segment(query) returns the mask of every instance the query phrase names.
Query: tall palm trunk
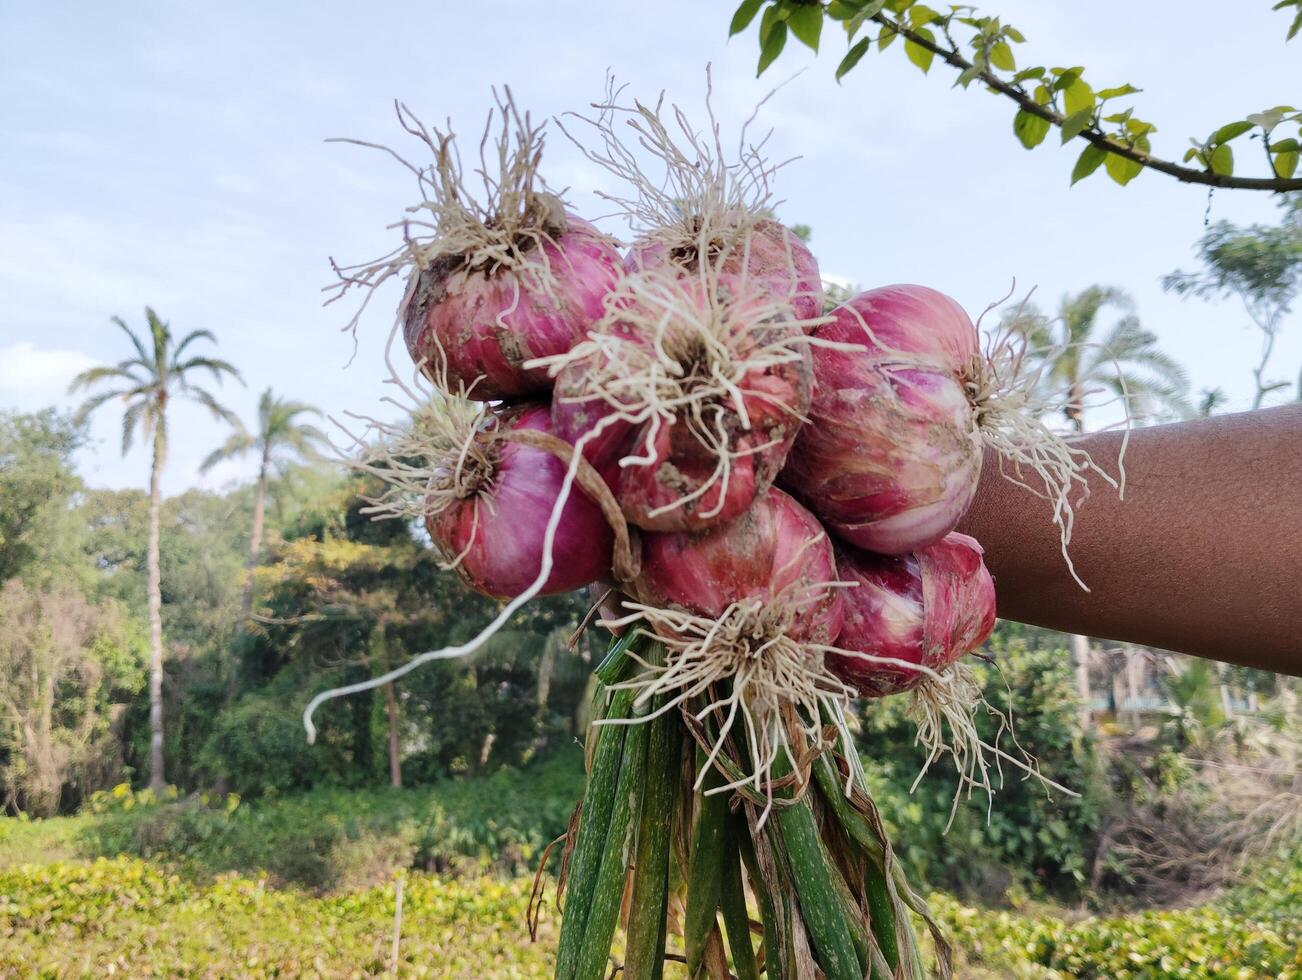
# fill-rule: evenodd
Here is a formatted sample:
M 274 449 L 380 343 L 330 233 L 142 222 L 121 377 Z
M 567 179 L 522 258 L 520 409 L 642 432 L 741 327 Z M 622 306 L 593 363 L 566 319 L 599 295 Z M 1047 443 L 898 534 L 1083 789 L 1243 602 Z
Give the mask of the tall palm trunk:
M 240 627 L 241 631 L 247 632 L 251 618 L 253 605 L 254 572 L 259 561 L 265 524 L 265 507 L 269 466 L 270 446 L 264 443 L 255 495 L 253 519 L 246 564 L 246 573 L 242 597 Z M 239 681 L 238 646 L 233 646 L 229 665 L 225 698 L 228 706 L 234 701 L 238 692 Z
M 165 440 L 160 408 L 160 418 L 155 422 L 153 456 L 151 469 L 147 561 L 147 605 L 150 634 L 151 663 L 150 668 L 150 788 L 158 795 L 166 788 L 164 761 L 163 710 L 163 643 L 161 613 L 160 532 L 161 490 L 160 483 L 165 447 Z

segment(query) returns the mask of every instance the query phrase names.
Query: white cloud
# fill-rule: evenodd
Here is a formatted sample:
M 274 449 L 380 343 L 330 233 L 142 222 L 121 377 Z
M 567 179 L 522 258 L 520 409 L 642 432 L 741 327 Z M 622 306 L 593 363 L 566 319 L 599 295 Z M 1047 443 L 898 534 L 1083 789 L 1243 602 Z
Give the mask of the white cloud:
M 80 351 L 37 347 L 32 341 L 20 341 L 0 349 L 0 400 L 22 405 L 45 404 L 63 399 L 70 381 L 79 373 L 96 364 L 95 359 Z

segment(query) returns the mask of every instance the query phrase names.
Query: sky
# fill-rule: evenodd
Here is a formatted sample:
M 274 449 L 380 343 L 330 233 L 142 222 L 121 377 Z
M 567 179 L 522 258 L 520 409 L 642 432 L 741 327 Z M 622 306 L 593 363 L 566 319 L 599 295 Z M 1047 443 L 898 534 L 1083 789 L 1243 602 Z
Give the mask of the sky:
M 1194 264 L 1192 247 L 1209 217 L 1243 223 L 1275 220 L 1268 195 L 1194 188 L 1150 172 L 1122 189 L 1099 174 L 1072 189 L 1068 177 L 1081 143 L 1060 147 L 1055 135 L 1029 153 L 1011 135 L 1012 105 L 982 91 L 956 89 L 942 66 L 926 78 L 895 50 L 870 55 L 838 87 L 832 75 L 845 43 L 829 28 L 820 58 L 795 46 L 759 81 L 753 34 L 726 40 L 731 5 L 672 0 L 648 4 L 559 0 L 493 3 L 381 2 L 51 4 L 0 2 L 0 408 L 74 407 L 64 389 L 78 370 L 128 356 L 111 315 L 142 327 L 148 303 L 180 334 L 204 327 L 218 335 L 220 355 L 240 366 L 248 386 L 226 383 L 220 396 L 248 421 L 263 388 L 314 404 L 330 416 L 375 412 L 385 392 L 382 352 L 399 294 L 396 283 L 375 298 L 354 340 L 341 330 L 353 308 L 321 305 L 333 255 L 345 263 L 373 259 L 396 245 L 390 225 L 416 200 L 410 175 L 383 153 L 324 141 L 349 136 L 417 153 L 394 119 L 393 101 L 400 98 L 420 117 L 478 136 L 495 85 L 510 84 L 517 102 L 540 118 L 584 109 L 602 94 L 608 69 L 644 100 L 664 91 L 700 121 L 706 64 L 713 63 L 716 114 L 731 134 L 776 83 L 788 79 L 761 112 L 776 160 L 799 155 L 776 180 L 783 220 L 809 224 L 823 274 L 867 286 L 919 282 L 950 293 L 975 315 L 1016 285 L 1052 308 L 1063 294 L 1097 282 L 1129 290 L 1142 321 L 1188 369 L 1195 388 L 1222 387 L 1233 409 L 1247 408 L 1259 342 L 1238 304 L 1179 300 L 1159 288 L 1162 275 Z M 1194 134 L 1284 101 L 1302 105 L 1301 39 L 1285 46 L 1286 19 L 1263 0 L 1240 3 L 1231 19 L 1211 0 L 1100 0 L 1087 4 L 992 0 L 990 7 L 1028 36 L 1018 55 L 1027 63 L 1086 65 L 1097 87 L 1129 82 L 1141 88 L 1139 115 L 1159 123 L 1155 151 L 1178 159 Z M 228 486 L 252 477 L 253 460 L 224 464 L 202 476 L 197 466 L 227 431 L 197 407 L 177 406 L 164 490 Z M 78 463 L 91 486 L 137 486 L 148 477 L 145 448 L 120 455 L 119 412 L 98 416 Z M 544 174 L 586 216 L 604 213 L 592 191 L 609 183 L 553 129 Z M 1276 374 L 1294 378 L 1302 361 L 1302 319 L 1295 315 L 1276 348 Z

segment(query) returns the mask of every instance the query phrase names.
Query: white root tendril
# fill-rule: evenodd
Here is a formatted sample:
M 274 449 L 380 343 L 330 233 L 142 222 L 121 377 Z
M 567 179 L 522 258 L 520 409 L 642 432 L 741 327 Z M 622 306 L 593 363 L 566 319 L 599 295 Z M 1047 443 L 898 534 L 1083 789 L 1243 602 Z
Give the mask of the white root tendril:
M 467 178 L 450 122 L 446 131 L 426 127 L 405 104 L 395 102 L 396 115 L 403 130 L 418 139 L 432 155 L 432 162 L 418 167 L 387 146 L 353 139 L 329 140 L 380 150 L 390 155 L 415 176 L 420 199 L 391 229 L 402 229 L 402 245 L 374 261 L 344 266 L 330 262 L 338 280 L 325 288 L 328 306 L 355 288 L 363 289 L 365 297 L 343 330 L 354 332 L 376 289 L 391 278 L 411 270 L 422 271 L 440 265 L 450 272 L 457 269 L 482 270 L 490 274 L 502 269 L 514 270 L 528 287 L 555 299 L 556 281 L 543 245 L 565 229 L 565 209 L 560 194 L 551 192 L 538 171 L 544 144 L 543 128 L 516 108 L 509 87 L 494 93 L 497 109 L 490 111 L 479 146 L 479 164 Z
M 909 713 L 917 725 L 916 742 L 927 750 L 927 758 L 910 789 L 911 794 L 935 762 L 948 755 L 959 777 L 945 831 L 950 829 L 962 799 L 970 799 L 974 790 L 985 791 L 987 798 L 987 820 L 996 788 L 991 779 L 992 767 L 999 783 L 1003 781 L 1002 763 L 1006 762 L 1023 771 L 1023 778 L 1034 778 L 1048 790 L 1052 788 L 1075 798 L 1079 794 L 1044 776 L 1035 760 L 1017 741 L 1012 718 L 986 701 L 971 668 L 960 663 L 939 674 L 931 673 L 912 691 Z M 985 742 L 976 728 L 976 714 L 981 707 L 994 719 L 997 729 L 992 743 Z M 998 746 L 1005 731 L 1011 739 L 1018 755 L 1009 754 Z
M 1075 509 L 1088 497 L 1091 472 L 1124 497 L 1125 476 L 1124 459 L 1132 419 L 1127 411 L 1122 425 L 1124 430 L 1114 475 L 1097 464 L 1089 452 L 1078 445 L 1081 433 L 1066 433 L 1052 428 L 1046 419 L 1059 414 L 1071 404 L 1079 408 L 1082 400 L 1094 393 L 1068 389 L 1054 390 L 1046 375 L 1050 366 L 1071 344 L 1040 348 L 1031 347 L 1026 334 L 1011 324 L 987 337 L 984 352 L 974 360 L 964 378 L 984 444 L 999 454 L 1001 475 L 1051 504 L 1054 524 L 1059 528 L 1062 554 L 1072 577 L 1083 590 L 1090 591 L 1075 569 L 1069 550 L 1075 522 Z M 1123 406 L 1127 400 L 1124 375 L 1118 370 Z
M 640 724 L 681 707 L 701 723 L 712 717 L 716 727 L 710 751 L 697 779 L 697 789 L 735 732 L 750 759 L 750 771 L 707 792 L 724 793 L 748 786 L 767 800 L 758 822 L 762 827 L 773 807 L 773 766 L 783 754 L 798 773 L 803 763 L 793 741 L 825 749 L 824 730 L 833 726 L 844 751 L 853 754 L 853 739 L 846 722 L 846 709 L 857 695 L 855 689 L 835 676 L 826 664 L 827 655 L 840 655 L 893 666 L 915 666 L 893 658 L 847 651 L 829 645 L 792 639 L 791 629 L 824 599 L 829 589 L 849 587 L 850 583 L 791 584 L 769 599 L 750 598 L 730 604 L 717 619 L 625 601 L 629 614 L 603 625 L 638 629 L 665 647 L 665 662 L 656 665 L 630 653 L 643 670 L 636 676 L 610 688 L 636 691 L 634 705 L 644 705 L 653 698 L 665 699 L 655 710 L 636 717 L 595 721 L 596 725 Z M 702 697 L 711 699 L 701 704 L 691 703 Z
M 303 721 L 309 744 L 314 743 L 317 731 L 312 719 L 317 708 L 326 701 L 381 687 L 407 674 L 427 662 L 461 658 L 474 653 L 496 634 L 522 606 L 538 595 L 547 582 L 554 567 L 554 542 L 564 508 L 573 490 L 583 461 L 582 449 L 588 439 L 598 437 L 604 429 L 604 423 L 578 439 L 545 529 L 539 573 L 529 587 L 505 605 L 494 619 L 467 643 L 422 653 L 397 668 L 375 678 L 324 691 L 313 697 L 304 710 Z M 368 453 L 365 436 L 356 436 L 336 422 L 351 437 L 354 454 L 360 446 L 361 469 L 390 482 L 391 498 L 380 497 L 371 505 L 380 516 L 424 516 L 428 489 L 418 481 L 435 468 L 418 460 L 409 465 L 394 457 L 394 449 L 414 448 L 404 442 L 407 423 L 397 425 L 354 415 L 349 416 L 367 422 L 367 432 L 373 436 L 372 450 Z M 450 405 L 452 414 L 464 423 L 472 411 L 487 411 L 469 400 L 446 396 L 446 363 L 434 366 L 434 389 L 421 364 L 415 365 L 410 381 L 404 381 L 393 364 L 392 352 L 401 324 L 394 322 L 384 354 L 390 377 L 385 382 L 398 388 L 401 397 L 387 397 L 383 400 L 414 420 L 439 418 Z M 474 453 L 471 440 L 461 443 L 460 463 L 453 463 L 451 473 L 464 472 Z M 396 447 L 383 448 L 386 436 L 400 439 Z M 454 428 L 453 432 L 465 432 L 464 428 Z
M 715 469 L 701 485 L 649 513 L 651 518 L 699 499 L 721 483 L 717 504 L 701 515 L 708 519 L 723 507 L 734 462 L 764 452 L 780 441 L 780 436 L 738 450 L 736 437 L 753 427 L 747 406 L 749 399 L 761 400 L 788 414 L 791 429 L 807 420 L 801 409 L 753 386 L 768 370 L 805 363 L 809 346 L 829 344 L 810 335 L 810 329 L 827 319 L 796 320 L 788 301 L 774 297 L 742 274 L 723 283 L 718 268 L 704 263 L 687 278 L 670 269 L 645 269 L 625 275 L 607 300 L 607 313 L 583 341 L 564 354 L 529 360 L 524 368 L 545 368 L 554 378 L 570 365 L 583 368 L 583 392 L 552 396 L 567 404 L 591 405 L 602 417 L 642 427 L 641 439 L 619 463 L 620 467 L 658 466 L 654 447 L 664 427 L 681 424 L 716 462 Z
M 728 250 L 744 239 L 759 221 L 770 217 L 781 202 L 773 199 L 772 182 L 777 172 L 797 157 L 773 164 L 763 154 L 773 130 L 752 141 L 749 133 L 761 108 L 777 90 L 764 97 L 740 129 L 734 154 L 727 149 L 712 103 L 712 74 L 707 66 L 705 105 L 709 129 L 703 133 L 691 124 L 685 112 L 677 105 L 666 106 L 663 91 L 653 105 L 635 99 L 632 104 L 620 104 L 624 88 L 608 75 L 605 101 L 593 104 L 596 116 L 566 113 L 573 125 L 586 127 L 597 145 L 591 146 L 567 129 L 562 119 L 556 119 L 558 127 L 590 161 L 613 176 L 627 190 L 622 194 L 597 191 L 598 196 L 616 207 L 611 216 L 625 219 L 634 233 L 673 248 L 698 246 L 697 255 Z

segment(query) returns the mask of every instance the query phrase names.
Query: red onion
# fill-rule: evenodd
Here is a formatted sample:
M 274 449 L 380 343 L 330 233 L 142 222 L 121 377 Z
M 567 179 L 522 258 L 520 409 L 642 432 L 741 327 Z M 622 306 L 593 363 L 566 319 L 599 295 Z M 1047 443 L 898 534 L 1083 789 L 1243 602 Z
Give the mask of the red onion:
M 688 279 L 654 269 L 628 276 L 609 303 L 614 320 L 552 365 L 557 374 L 552 415 L 558 435 L 579 446 L 608 480 L 629 522 L 654 531 L 699 530 L 737 517 L 769 486 L 783 464 L 811 395 L 807 337 L 763 291 L 734 292 L 732 285 L 705 272 Z
M 799 434 L 782 478 L 839 536 L 865 549 L 886 553 L 904 553 L 938 540 L 955 527 L 973 499 L 981 466 L 982 437 L 964 376 L 979 356 L 977 331 L 963 310 L 945 295 L 922 286 L 891 286 L 858 295 L 834 312 L 834 320 L 813 331 L 818 341 L 856 347 L 813 346 L 815 389 L 806 424 Z
M 835 644 L 842 649 L 919 664 L 939 673 L 982 643 L 993 629 L 996 615 L 994 582 L 982 560 L 982 548 L 972 537 L 952 532 L 936 543 L 902 556 L 880 556 L 842 545 L 835 550 L 839 578 L 855 586 L 844 591 L 845 624 Z M 835 674 L 870 698 L 911 690 L 928 676 L 919 670 L 842 655 L 831 655 L 828 663 Z
M 761 288 L 777 301 L 789 305 L 796 320 L 813 320 L 821 314 L 824 290 L 816 259 L 800 238 L 779 222 L 768 218 L 752 219 L 743 212 L 730 212 L 715 222 L 721 226 L 720 234 L 698 231 L 696 239 L 684 229 L 678 242 L 670 242 L 662 234 L 641 239 L 631 247 L 627 262 L 632 269 L 675 267 L 687 275 L 697 272 L 702 244 L 723 282 L 739 281 L 748 286 Z M 738 224 L 749 227 L 739 233 L 729 226 Z
M 566 473 L 566 464 L 554 454 L 536 446 L 511 441 L 512 433 L 551 433 L 550 413 L 546 405 L 531 404 L 497 413 L 475 432 L 472 450 L 461 459 L 450 453 L 443 467 L 435 474 L 427 501 L 426 527 L 442 554 L 453 563 L 467 583 L 486 595 L 501 598 L 513 597 L 525 591 L 541 572 L 545 531 Z M 541 594 L 565 593 L 610 573 L 614 534 L 600 507 L 575 484 L 563 508 L 552 547 L 553 565 Z
M 731 604 L 754 597 L 768 602 L 793 601 L 802 604 L 799 615 L 787 633 L 794 641 L 830 643 L 840 631 L 843 618 L 842 589 L 823 588 L 838 579 L 830 541 L 815 517 L 788 495 L 773 487 L 754 501 L 749 510 L 731 522 L 695 533 L 647 533 L 642 535 L 642 568 L 632 591 L 640 601 L 653 606 L 678 608 L 709 619 L 717 619 Z
M 458 257 L 439 259 L 412 276 L 403 310 L 404 336 L 413 361 L 440 366 L 446 361 L 447 383 L 463 386 L 480 399 L 513 398 L 548 389 L 551 383 L 545 368 L 525 369 L 528 360 L 567 352 L 602 315 L 604 301 L 622 269 L 622 260 L 609 238 L 581 219 L 567 212 L 557 228 L 550 229 L 530 251 L 525 251 L 528 266 L 464 266 Z

